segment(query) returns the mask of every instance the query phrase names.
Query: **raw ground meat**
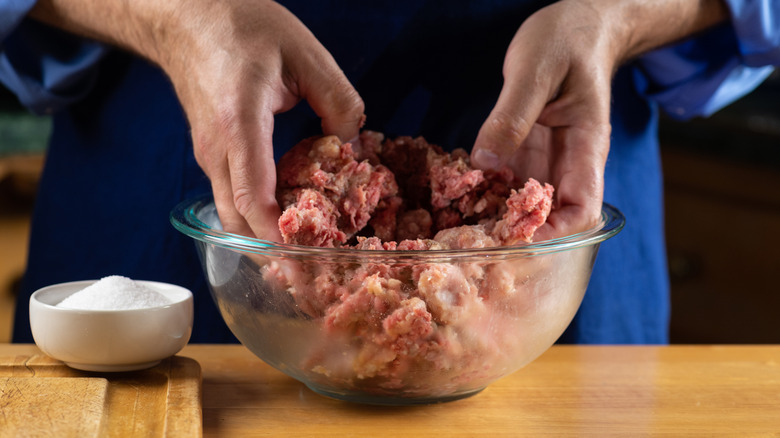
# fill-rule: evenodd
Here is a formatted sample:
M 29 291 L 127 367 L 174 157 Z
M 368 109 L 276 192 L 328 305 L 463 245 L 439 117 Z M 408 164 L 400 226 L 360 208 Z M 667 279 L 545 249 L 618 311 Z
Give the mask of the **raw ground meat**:
M 366 161 L 357 161 L 350 143 L 342 144 L 336 136 L 306 139 L 283 156 L 278 165 L 278 180 L 277 197 L 284 211 L 279 223 L 285 242 L 326 247 L 337 246 L 344 243 L 367 225 L 380 202 L 394 196 L 398 190 L 395 179 L 388 169 L 381 165 L 373 165 Z M 306 217 L 313 213 L 317 218 Z M 313 212 L 321 209 L 321 214 Z
M 357 235 L 378 237 L 384 241 L 401 241 L 409 239 L 433 239 L 438 231 L 463 225 L 485 225 L 497 245 L 507 245 L 520 241 L 531 242 L 535 230 L 544 223 L 551 210 L 553 187 L 530 178 L 520 190 L 513 189 L 514 175 L 508 167 L 500 171 L 484 171 L 472 168 L 466 152 L 460 148 L 449 154 L 439 147 L 428 143 L 422 138 L 401 137 L 386 141 L 382 134 L 365 130 L 360 137 L 361 143 L 360 154 L 356 153 L 350 143 L 342 144 L 336 136 L 309 138 L 299 143 L 281 159 L 278 165 L 278 184 L 277 197 L 284 212 L 278 224 L 285 243 L 325 247 L 353 246 Z
M 505 372 L 491 367 L 507 348 L 516 348 L 516 334 L 496 331 L 502 320 L 518 317 L 512 312 L 524 305 L 519 293 L 530 276 L 523 264 L 487 262 L 381 262 L 347 263 L 334 260 L 321 263 L 299 263 L 294 274 L 285 276 L 277 261 L 265 266 L 266 279 L 290 294 L 307 319 L 318 323 L 329 341 L 312 347 L 302 364 L 325 384 L 382 393 L 413 396 L 438 391 L 453 392 L 472 382 Z M 471 168 L 467 152 L 459 149 L 450 154 L 418 137 L 387 139 L 380 133 L 365 131 L 361 133 L 359 150 L 333 136 L 307 139 L 295 146 L 278 164 L 278 199 L 284 211 L 278 223 L 285 243 L 377 251 L 486 248 L 532 241 L 535 230 L 545 223 L 552 207 L 553 187 L 531 179 L 521 185 L 509 169 L 486 171 Z M 429 370 L 439 377 L 421 381 L 416 375 Z M 342 348 L 330 343 L 341 339 Z

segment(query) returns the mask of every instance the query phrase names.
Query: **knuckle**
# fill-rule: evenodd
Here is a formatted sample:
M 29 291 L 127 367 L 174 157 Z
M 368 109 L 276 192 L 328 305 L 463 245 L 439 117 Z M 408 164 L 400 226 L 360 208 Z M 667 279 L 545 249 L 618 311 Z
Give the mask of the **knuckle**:
M 519 147 L 528 136 L 533 126 L 533 123 L 518 115 L 512 115 L 502 111 L 498 111 L 491 115 L 490 125 L 495 137 L 503 143 L 509 143 L 505 146 Z
M 362 117 L 365 109 L 365 105 L 359 94 L 344 76 L 337 80 L 336 85 L 330 88 L 328 99 L 332 106 L 334 113 L 339 117 L 346 120 L 356 120 Z
M 221 136 L 225 136 L 229 139 L 235 138 L 239 132 L 241 124 L 240 116 L 236 109 L 237 105 L 230 98 L 225 102 L 219 104 L 216 110 L 213 122 L 216 132 Z
M 252 215 L 255 210 L 256 205 L 255 192 L 248 187 L 244 186 L 238 186 L 233 193 L 233 202 L 237 212 L 243 217 L 247 218 Z

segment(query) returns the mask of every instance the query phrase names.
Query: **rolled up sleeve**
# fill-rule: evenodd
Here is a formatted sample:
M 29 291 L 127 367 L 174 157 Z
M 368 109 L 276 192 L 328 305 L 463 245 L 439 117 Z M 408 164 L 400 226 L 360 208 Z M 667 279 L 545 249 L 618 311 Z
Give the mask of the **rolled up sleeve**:
M 13 0 L 0 3 L 0 82 L 15 94 L 21 103 L 36 114 L 50 114 L 81 99 L 88 94 L 94 85 L 97 75 L 97 64 L 108 50 L 107 46 L 69 34 L 34 21 L 25 17 L 34 4 L 35 0 Z
M 768 65 L 780 65 L 780 3 L 776 0 L 725 0 L 731 12 L 732 22 L 739 46 L 739 50 L 742 60 L 749 66 L 758 67 Z
M 780 0 L 725 0 L 732 14 L 729 22 L 674 45 L 647 53 L 633 64 L 637 86 L 646 97 L 655 102 L 671 117 L 684 120 L 699 116 L 708 116 L 750 92 L 763 82 L 780 63 Z
M 37 0 L 8 0 L 0 2 L 0 48 L 2 48 L 3 43 L 10 33 L 16 29 L 27 14 L 35 4 Z

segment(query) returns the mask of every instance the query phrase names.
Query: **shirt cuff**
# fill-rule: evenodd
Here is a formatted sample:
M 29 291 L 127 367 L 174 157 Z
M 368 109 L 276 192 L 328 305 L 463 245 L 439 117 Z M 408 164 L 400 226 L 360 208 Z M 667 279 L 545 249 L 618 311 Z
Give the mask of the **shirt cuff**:
M 69 105 L 82 99 L 92 90 L 98 74 L 97 64 L 109 50 L 108 46 L 61 31 L 31 20 L 24 20 L 7 39 L 0 53 L 0 81 L 17 96 L 20 102 L 32 112 L 40 115 L 51 114 Z
M 773 70 L 772 65 L 748 66 L 740 53 L 741 44 L 733 26 L 727 23 L 675 45 L 653 51 L 643 56 L 634 63 L 634 77 L 638 90 L 650 100 L 655 102 L 672 118 L 685 120 L 695 117 L 711 115 L 756 88 Z
M 725 0 L 731 15 L 731 22 L 737 37 L 739 52 L 745 64 L 752 67 L 757 67 L 769 65 L 780 66 L 780 0 Z

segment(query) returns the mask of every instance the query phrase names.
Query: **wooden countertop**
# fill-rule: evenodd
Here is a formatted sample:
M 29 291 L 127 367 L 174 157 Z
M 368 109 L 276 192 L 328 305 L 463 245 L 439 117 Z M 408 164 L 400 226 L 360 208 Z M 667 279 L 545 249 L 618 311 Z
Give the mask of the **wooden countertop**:
M 415 407 L 383 407 L 356 405 L 322 397 L 260 361 L 241 345 L 189 345 L 178 355 L 198 360 L 202 370 L 203 436 L 249 437 L 254 436 L 442 436 L 520 436 L 647 435 L 651 434 L 751 436 L 780 433 L 780 346 L 555 346 L 527 367 L 495 383 L 476 396 L 444 404 Z M 39 353 L 35 346 L 0 344 L 0 356 Z

